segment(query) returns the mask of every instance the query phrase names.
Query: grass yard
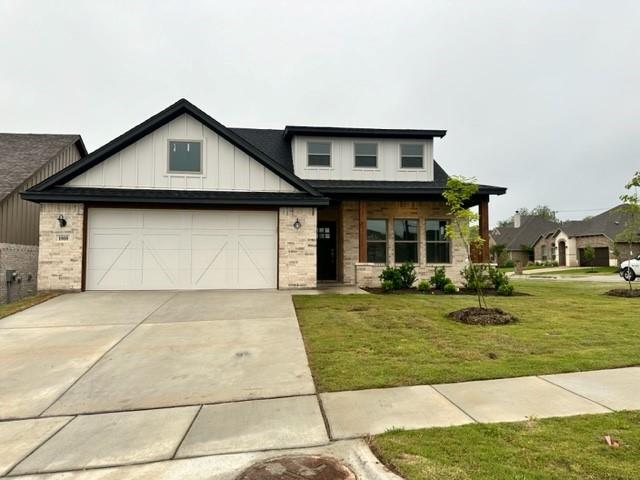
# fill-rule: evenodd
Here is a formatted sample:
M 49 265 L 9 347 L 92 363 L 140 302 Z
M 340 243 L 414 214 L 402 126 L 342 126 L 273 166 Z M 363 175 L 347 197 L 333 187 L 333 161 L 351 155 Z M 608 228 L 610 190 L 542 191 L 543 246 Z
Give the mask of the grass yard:
M 372 439 L 372 446 L 381 459 L 408 480 L 540 480 L 552 479 L 575 480 L 627 480 L 640 478 L 640 412 L 623 412 L 617 413 L 548 419 L 517 423 L 479 424 L 423 430 L 389 432 Z M 602 439 L 605 433 L 622 442 L 618 449 L 607 446 Z
M 579 268 L 554 271 L 552 275 L 606 275 L 617 274 L 620 270 L 616 267 L 604 267 L 601 266 L 589 268 L 587 267 Z
M 513 282 L 517 290 L 532 296 L 488 297 L 489 306 L 500 307 L 519 317 L 519 323 L 500 326 L 474 326 L 457 323 L 445 316 L 448 312 L 477 304 L 474 296 L 415 294 L 294 296 L 294 300 L 314 377 L 321 392 L 405 385 L 441 383 L 620 367 L 640 364 L 640 300 L 606 296 L 602 294 L 616 285 L 587 282 L 541 281 Z
M 43 302 L 58 295 L 57 293 L 45 293 L 29 297 L 24 298 L 20 300 L 6 304 L 0 304 L 0 319 L 7 316 L 18 312 Z

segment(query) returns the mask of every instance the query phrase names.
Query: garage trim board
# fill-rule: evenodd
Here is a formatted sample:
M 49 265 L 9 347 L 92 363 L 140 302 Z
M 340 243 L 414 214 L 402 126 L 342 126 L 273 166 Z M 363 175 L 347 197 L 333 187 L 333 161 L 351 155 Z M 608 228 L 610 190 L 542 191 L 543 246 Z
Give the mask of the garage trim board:
M 86 290 L 178 290 L 201 289 L 248 289 L 277 288 L 278 242 L 277 210 L 194 210 L 111 208 L 87 208 L 86 280 Z

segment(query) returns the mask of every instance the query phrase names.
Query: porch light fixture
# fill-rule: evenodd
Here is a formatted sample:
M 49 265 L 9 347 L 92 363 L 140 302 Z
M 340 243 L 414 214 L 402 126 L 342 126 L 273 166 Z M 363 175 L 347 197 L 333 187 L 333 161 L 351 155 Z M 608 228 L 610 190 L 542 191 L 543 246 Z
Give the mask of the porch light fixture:
M 302 225 L 298 218 L 296 218 L 295 222 L 293 224 L 294 229 L 298 230 L 300 229 Z
M 57 219 L 58 222 L 60 227 L 65 227 L 67 224 L 67 222 L 63 215 L 59 215 L 59 216 Z

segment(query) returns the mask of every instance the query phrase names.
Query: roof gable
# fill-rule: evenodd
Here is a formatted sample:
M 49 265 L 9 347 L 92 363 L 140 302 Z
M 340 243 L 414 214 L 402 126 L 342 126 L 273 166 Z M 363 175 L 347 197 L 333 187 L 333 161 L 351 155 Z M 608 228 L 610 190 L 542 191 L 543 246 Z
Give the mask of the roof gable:
M 169 107 L 129 130 L 106 144 L 79 161 L 34 187 L 32 191 L 40 192 L 52 187 L 64 185 L 76 177 L 142 139 L 156 130 L 182 115 L 187 114 L 207 127 L 228 142 L 293 186 L 314 196 L 321 197 L 320 193 L 264 152 L 230 129 L 226 127 L 192 104 L 185 99 L 181 99 Z

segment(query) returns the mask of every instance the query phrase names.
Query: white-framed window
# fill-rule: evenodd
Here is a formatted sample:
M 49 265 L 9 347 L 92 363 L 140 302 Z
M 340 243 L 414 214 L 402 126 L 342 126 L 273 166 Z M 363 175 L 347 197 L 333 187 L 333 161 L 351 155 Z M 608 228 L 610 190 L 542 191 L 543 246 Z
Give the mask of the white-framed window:
M 446 235 L 447 220 L 443 220 L 427 219 L 425 223 L 426 259 L 426 263 L 451 263 L 451 244 L 450 240 Z
M 307 144 L 307 166 L 312 167 L 331 167 L 331 142 L 308 141 Z
M 187 174 L 200 174 L 203 172 L 202 165 L 202 142 L 190 140 L 170 140 L 168 143 L 168 163 L 167 167 L 168 173 Z
M 424 144 L 416 144 L 404 143 L 400 145 L 400 168 L 405 169 L 424 169 Z
M 378 144 L 374 142 L 358 142 L 354 144 L 354 166 L 357 168 L 377 168 L 378 164 L 377 160 L 378 154 Z

